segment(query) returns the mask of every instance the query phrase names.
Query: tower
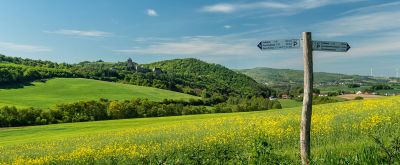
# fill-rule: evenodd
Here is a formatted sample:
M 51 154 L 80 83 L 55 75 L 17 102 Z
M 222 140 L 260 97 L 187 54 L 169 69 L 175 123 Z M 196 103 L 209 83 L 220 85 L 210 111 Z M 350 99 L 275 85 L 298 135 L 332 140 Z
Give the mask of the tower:
M 127 66 L 128 70 L 134 70 L 134 64 L 131 58 L 128 58 L 127 62 Z

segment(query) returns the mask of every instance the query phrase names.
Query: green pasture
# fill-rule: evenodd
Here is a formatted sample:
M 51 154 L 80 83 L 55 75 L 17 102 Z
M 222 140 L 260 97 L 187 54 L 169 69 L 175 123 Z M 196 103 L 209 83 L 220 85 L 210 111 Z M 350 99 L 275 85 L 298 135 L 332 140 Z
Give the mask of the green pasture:
M 153 101 L 160 101 L 164 99 L 181 99 L 198 98 L 198 97 L 176 92 L 154 88 L 141 86 L 132 85 L 110 82 L 78 78 L 54 78 L 56 79 L 51 79 L 46 82 L 35 82 L 27 86 L 11 88 L 0 88 L 0 106 L 32 107 L 41 108 L 49 108 L 62 103 L 68 103 L 86 100 L 97 100 L 101 98 L 105 98 L 111 100 L 125 100 L 135 98 L 147 98 Z

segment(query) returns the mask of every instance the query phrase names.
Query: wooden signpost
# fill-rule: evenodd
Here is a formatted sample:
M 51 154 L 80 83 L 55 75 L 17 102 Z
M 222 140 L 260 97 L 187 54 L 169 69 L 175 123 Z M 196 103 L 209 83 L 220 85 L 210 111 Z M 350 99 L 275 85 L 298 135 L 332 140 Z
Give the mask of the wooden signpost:
M 311 32 L 303 32 L 301 42 L 302 40 L 302 46 L 299 39 L 279 40 L 273 40 L 261 41 L 257 46 L 262 50 L 286 49 L 291 48 L 298 48 L 303 47 L 304 65 L 304 91 L 303 104 L 301 116 L 300 133 L 300 152 L 302 164 L 310 164 L 310 152 L 311 154 L 310 145 L 311 119 L 312 113 L 312 107 L 313 85 L 313 51 L 321 51 L 342 52 L 346 52 L 350 49 L 350 45 L 346 42 L 324 41 L 313 41 L 312 39 Z

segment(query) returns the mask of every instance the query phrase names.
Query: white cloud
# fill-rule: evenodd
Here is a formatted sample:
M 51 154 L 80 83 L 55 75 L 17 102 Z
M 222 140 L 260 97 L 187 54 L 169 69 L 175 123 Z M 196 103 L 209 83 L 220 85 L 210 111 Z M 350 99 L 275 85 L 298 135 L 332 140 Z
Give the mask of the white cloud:
M 230 4 L 214 4 L 216 5 L 207 6 L 203 7 L 202 11 L 207 12 L 226 13 L 231 13 L 237 10 L 238 7 L 236 5 Z
M 265 38 L 259 36 L 268 36 L 272 38 L 286 38 L 280 34 L 281 28 L 277 29 L 271 28 L 264 28 L 266 29 L 261 29 L 218 36 L 189 36 L 177 38 L 156 38 L 152 37 L 148 38 L 141 38 L 135 39 L 135 48 L 131 48 L 114 50 L 114 52 L 130 54 L 153 55 L 166 55 L 177 56 L 204 57 L 216 58 L 235 57 L 248 57 L 250 56 L 256 58 L 260 55 L 260 51 L 257 47 L 258 43 Z M 270 54 L 277 54 L 282 51 L 276 51 L 267 52 Z
M 158 16 L 158 13 L 153 9 L 147 9 L 147 15 L 150 16 L 155 17 L 153 16 Z
M 40 52 L 48 52 L 52 50 L 46 47 L 34 45 L 23 44 L 19 44 L 10 42 L 0 42 L 0 49 L 2 49 L 4 51 L 10 51 L 25 52 L 29 53 Z
M 390 10 L 395 10 L 399 8 L 400 2 L 389 2 L 391 3 L 387 3 L 375 5 L 359 8 L 350 10 L 343 13 L 343 15 L 349 14 L 360 13 L 382 11 L 382 9 L 385 9 L 386 11 L 392 9 Z
M 317 35 L 325 37 L 338 38 L 336 37 L 349 38 L 350 44 L 352 47 L 348 53 L 349 58 L 374 57 L 384 56 L 398 54 L 400 51 L 400 19 L 400 11 L 397 9 L 400 7 L 400 3 L 385 3 L 387 4 L 382 4 L 365 7 L 351 10 L 343 14 L 341 18 L 320 23 L 313 27 L 317 31 Z M 337 56 L 335 55 L 331 57 Z
M 230 56 L 250 54 L 255 54 L 258 52 L 256 46 L 253 42 L 245 41 L 241 41 L 229 42 L 226 38 L 222 37 L 208 36 L 195 36 L 193 37 L 183 37 L 174 41 L 156 42 L 144 47 L 139 48 L 127 49 L 115 50 L 113 51 L 121 53 L 138 54 L 163 55 L 174 55 L 197 56 L 208 56 L 212 55 L 219 56 Z
M 276 12 L 280 13 L 274 15 L 283 15 L 292 14 L 300 12 L 304 10 L 316 8 L 329 5 L 355 2 L 364 0 L 292 0 L 284 2 L 280 2 L 275 0 L 276 1 L 264 1 L 244 3 L 221 3 L 205 6 L 200 9 L 204 12 L 217 13 L 232 13 L 240 11 L 246 11 L 263 10 L 270 13 Z
M 330 37 L 343 36 L 355 34 L 359 34 L 373 32 L 398 29 L 400 28 L 400 19 L 396 19 L 400 17 L 400 11 L 391 11 L 387 12 L 380 12 L 365 14 L 360 14 L 349 16 L 325 22 L 316 26 L 321 27 L 319 31 L 320 34 Z
M 331 20 L 318 24 L 313 28 L 318 29 L 318 33 L 321 35 L 331 37 L 343 36 L 354 35 L 364 35 L 369 36 L 374 35 L 379 37 L 381 35 L 379 33 L 395 32 L 399 31 L 400 27 L 400 18 L 400 11 L 398 10 L 400 7 L 400 2 L 390 2 L 392 3 L 387 3 L 369 6 L 350 10 L 342 14 L 342 17 L 337 19 Z
M 85 37 L 107 37 L 112 35 L 112 33 L 108 32 L 101 31 L 95 30 L 84 31 L 84 30 L 66 29 L 59 29 L 61 30 L 51 31 L 44 31 L 47 33 L 59 34 L 72 36 Z
M 233 27 L 230 25 L 224 25 L 224 28 L 227 29 L 231 29 Z

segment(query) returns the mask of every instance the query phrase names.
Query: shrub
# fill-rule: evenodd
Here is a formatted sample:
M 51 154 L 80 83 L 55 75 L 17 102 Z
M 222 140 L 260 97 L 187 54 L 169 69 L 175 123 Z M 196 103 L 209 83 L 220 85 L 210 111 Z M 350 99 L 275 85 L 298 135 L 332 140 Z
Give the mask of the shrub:
M 355 100 L 363 100 L 364 98 L 360 96 L 358 96 L 353 99 Z
M 356 88 L 360 87 L 360 84 L 348 84 L 347 86 L 350 88 Z

